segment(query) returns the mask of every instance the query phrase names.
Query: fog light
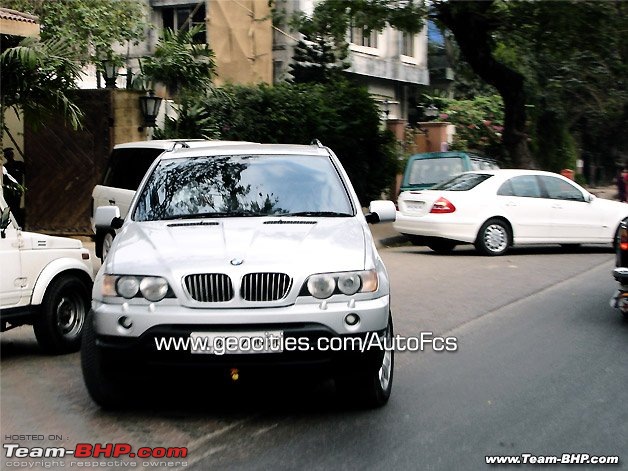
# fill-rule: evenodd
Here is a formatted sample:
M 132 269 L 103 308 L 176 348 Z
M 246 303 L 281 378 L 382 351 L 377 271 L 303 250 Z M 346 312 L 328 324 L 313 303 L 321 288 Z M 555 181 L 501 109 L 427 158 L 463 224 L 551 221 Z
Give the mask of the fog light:
M 353 313 L 349 313 L 345 318 L 345 323 L 350 326 L 354 326 L 358 324 L 360 321 L 360 319 L 358 315 Z
M 119 325 L 126 329 L 130 329 L 131 328 L 133 324 L 132 320 L 129 317 L 125 316 L 121 316 L 118 321 Z

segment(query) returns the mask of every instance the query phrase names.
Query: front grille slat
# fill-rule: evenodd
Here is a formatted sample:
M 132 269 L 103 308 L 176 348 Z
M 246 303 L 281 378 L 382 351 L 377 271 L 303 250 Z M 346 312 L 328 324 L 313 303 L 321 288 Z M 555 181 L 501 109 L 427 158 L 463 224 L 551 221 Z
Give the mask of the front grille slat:
M 184 284 L 187 291 L 191 298 L 200 302 L 227 302 L 234 298 L 234 290 L 230 279 L 227 274 L 212 273 L 210 274 L 197 274 L 189 275 L 184 278 Z
M 292 285 L 292 280 L 287 274 L 281 273 L 252 273 L 244 275 L 240 292 L 243 299 L 247 301 L 262 302 L 267 302 L 276 301 L 285 298 L 288 294 Z
M 243 300 L 255 302 L 268 302 L 277 301 L 286 297 L 292 286 L 292 279 L 285 273 L 248 273 L 242 279 L 240 294 Z M 184 286 L 191 298 L 197 301 L 206 303 L 227 302 L 233 299 L 235 294 L 230 277 L 226 274 L 214 273 L 207 274 L 196 274 L 184 276 Z

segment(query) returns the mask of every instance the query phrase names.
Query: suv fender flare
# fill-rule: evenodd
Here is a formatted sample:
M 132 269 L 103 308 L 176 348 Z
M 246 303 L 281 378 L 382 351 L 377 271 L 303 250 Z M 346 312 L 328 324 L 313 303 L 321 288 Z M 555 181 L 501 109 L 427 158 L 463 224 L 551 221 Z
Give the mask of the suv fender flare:
M 63 273 L 77 270 L 81 272 L 93 282 L 93 274 L 89 272 L 86 266 L 78 260 L 71 258 L 60 258 L 51 262 L 43 269 L 35 282 L 31 299 L 31 305 L 40 305 L 47 290 L 52 280 L 57 276 Z M 91 286 L 87 288 L 91 291 Z

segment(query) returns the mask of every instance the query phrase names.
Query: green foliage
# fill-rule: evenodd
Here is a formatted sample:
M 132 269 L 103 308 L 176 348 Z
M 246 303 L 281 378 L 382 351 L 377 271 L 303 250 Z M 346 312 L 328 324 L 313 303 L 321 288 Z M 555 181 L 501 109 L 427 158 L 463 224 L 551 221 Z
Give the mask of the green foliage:
M 2 6 L 20 11 L 37 15 L 40 19 L 42 40 L 62 41 L 72 45 L 74 55 L 83 63 L 114 57 L 113 48 L 114 44 L 123 44 L 129 41 L 136 42 L 143 38 L 147 27 L 145 3 L 141 0 L 4 0 Z
M 328 83 L 338 79 L 343 70 L 348 68 L 349 64 L 343 62 L 339 63 L 334 52 L 334 45 L 319 35 L 314 41 L 304 40 L 300 40 L 295 47 L 292 63 L 290 65 L 290 72 L 292 76 L 292 82 L 297 83 Z
M 574 137 L 569 132 L 566 122 L 557 118 L 556 114 L 548 111 L 541 115 L 537 121 L 537 125 L 536 138 L 534 144 L 534 149 L 538 156 L 542 156 L 542 160 L 544 168 L 550 171 L 559 172 L 564 168 L 575 169 L 577 156 L 577 151 Z
M 481 96 L 471 99 L 461 100 L 437 97 L 425 97 L 425 102 L 434 103 L 441 113 L 440 119 L 450 122 L 456 126 L 456 132 L 451 149 L 475 151 L 501 160 L 505 160 L 505 150 L 502 143 L 502 137 L 504 117 L 503 101 L 499 95 Z
M 176 95 L 185 90 L 192 92 L 202 91 L 211 86 L 211 80 L 215 73 L 214 53 L 207 44 L 196 44 L 193 37 L 203 30 L 203 26 L 196 26 L 188 30 L 182 29 L 175 33 L 169 28 L 165 29 L 156 47 L 154 55 L 143 59 L 143 73 L 146 79 L 162 83 L 167 86 L 171 94 Z
M 82 112 L 68 96 L 68 91 L 76 89 L 76 82 L 80 78 L 81 70 L 80 64 L 72 59 L 72 46 L 63 40 L 53 39 L 42 41 L 32 38 L 26 38 L 15 47 L 6 49 L 0 57 L 0 81 L 2 85 L 2 116 L 5 109 L 22 110 L 28 122 L 35 126 L 52 117 L 60 115 L 75 129 L 79 127 L 82 116 Z
M 463 10 L 459 27 L 472 22 L 483 22 L 479 31 L 488 31 L 482 43 L 498 63 L 523 76 L 528 129 L 520 128 L 521 136 L 530 136 L 538 164 L 545 168 L 558 169 L 571 166 L 574 157 L 569 149 L 574 148 L 574 138 L 578 138 L 585 157 L 610 166 L 617 155 L 628 152 L 621 136 L 626 132 L 607 133 L 608 128 L 618 130 L 628 99 L 626 80 L 628 74 L 628 6 L 625 2 L 565 1 L 549 2 L 513 2 L 494 0 L 485 2 L 436 2 L 437 11 Z M 499 67 L 484 71 L 484 78 L 494 76 Z M 510 93 L 512 89 L 505 80 L 502 92 Z M 470 14 L 477 9 L 483 10 L 481 17 Z M 471 50 L 471 56 L 481 50 L 479 46 Z M 549 123 L 550 116 L 557 123 Z
M 214 116 L 215 111 L 209 108 L 205 103 L 208 99 L 208 94 L 214 97 L 219 97 L 219 100 L 212 100 L 221 102 L 226 107 L 231 101 L 231 96 L 220 89 L 210 88 L 206 92 L 194 93 L 192 92 L 183 94 L 181 102 L 177 106 L 177 119 L 166 116 L 165 125 L 163 129 L 155 129 L 153 137 L 156 139 L 173 139 L 177 138 L 196 139 L 220 139 L 220 128 Z
M 412 33 L 417 33 L 422 29 L 427 11 L 422 2 L 402 2 L 387 0 L 325 0 L 316 3 L 313 13 L 310 17 L 300 12 L 290 21 L 294 27 L 308 38 L 320 38 L 331 44 L 338 63 L 342 63 L 348 54 L 347 32 L 351 26 L 362 27 L 369 31 L 382 29 L 388 24 L 401 30 Z
M 227 140 L 241 140 L 257 142 L 309 144 L 314 138 L 333 149 L 342 162 L 353 183 L 360 200 L 364 203 L 379 197 L 381 192 L 389 187 L 396 173 L 395 142 L 391 134 L 379 130 L 379 110 L 366 90 L 344 81 L 338 81 L 331 84 L 283 84 L 273 87 L 267 85 L 249 86 L 227 86 L 222 93 L 201 95 L 189 100 L 197 103 L 198 108 L 188 106 L 179 118 L 187 124 L 178 128 L 179 134 L 174 133 L 175 127 L 172 121 L 168 127 L 169 137 L 214 137 Z M 200 125 L 193 129 L 195 123 Z

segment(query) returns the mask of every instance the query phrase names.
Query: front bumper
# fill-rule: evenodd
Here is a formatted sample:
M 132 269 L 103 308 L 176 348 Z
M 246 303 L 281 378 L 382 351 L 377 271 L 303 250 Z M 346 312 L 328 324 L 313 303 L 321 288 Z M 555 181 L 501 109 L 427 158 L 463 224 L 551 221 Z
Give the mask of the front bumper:
M 105 304 L 94 301 L 92 311 L 97 340 L 96 345 L 116 365 L 122 365 L 131 372 L 140 371 L 142 366 L 162 368 L 174 367 L 171 371 L 202 367 L 228 369 L 233 368 L 310 366 L 316 369 L 339 371 L 345 368 L 367 367 L 380 364 L 383 351 L 376 347 L 363 348 L 368 340 L 383 339 L 390 315 L 389 295 L 374 299 L 349 302 L 306 303 L 276 308 L 242 309 L 194 309 L 173 305 L 158 305 L 159 303 L 143 305 Z M 285 346 L 293 337 L 298 348 L 284 348 L 282 352 L 256 353 L 192 353 L 190 348 L 165 349 L 157 347 L 159 339 L 169 339 L 173 342 L 190 340 L 191 334 L 252 333 L 282 332 Z M 346 325 L 345 318 L 350 313 L 360 316 L 360 322 L 353 326 Z M 347 342 L 342 339 L 362 339 L 363 343 Z M 322 348 L 319 339 L 323 339 Z
M 202 309 L 184 307 L 177 303 L 168 304 L 165 300 L 158 303 L 134 304 L 108 304 L 97 301 L 92 302 L 96 333 L 101 336 L 109 336 L 125 338 L 138 338 L 150 329 L 165 325 L 190 325 L 202 331 L 210 332 L 215 328 L 227 325 L 232 325 L 243 331 L 250 330 L 249 326 L 262 324 L 270 326 L 274 329 L 281 329 L 281 325 L 316 323 L 336 335 L 364 333 L 382 330 L 386 328 L 390 311 L 389 295 L 367 300 L 336 301 L 328 300 L 315 303 L 309 302 L 298 302 L 290 306 L 270 308 Z M 345 323 L 345 317 L 351 313 L 357 314 L 361 321 L 356 325 L 350 326 Z M 131 328 L 126 328 L 121 325 L 122 317 L 127 325 L 131 324 Z
M 184 343 L 191 333 L 199 331 L 199 326 L 191 325 L 164 325 L 150 329 L 140 337 L 131 339 L 107 336 L 96 336 L 96 346 L 105 356 L 109 365 L 115 365 L 115 369 L 118 373 L 135 375 L 152 370 L 187 375 L 189 370 L 203 369 L 228 371 L 233 368 L 243 369 L 249 372 L 272 369 L 280 371 L 288 369 L 297 369 L 304 372 L 321 371 L 336 371 L 366 369 L 380 365 L 383 352 L 373 340 L 378 339 L 383 346 L 385 331 L 339 336 L 319 324 L 307 323 L 297 323 L 281 326 L 285 344 L 294 339 L 293 345 L 298 347 L 285 349 L 281 352 L 263 353 L 193 353 L 188 349 L 158 349 L 156 339 L 181 339 Z M 261 324 L 247 327 L 255 331 L 276 329 L 276 326 Z M 232 332 L 236 326 L 231 325 L 214 328 L 213 332 L 219 331 Z M 355 339 L 359 339 L 364 343 L 356 343 Z M 341 348 L 352 345 L 356 348 Z M 364 349 L 357 348 L 364 345 Z M 346 342 L 350 337 L 352 341 Z M 322 344 L 325 348 L 319 348 Z

